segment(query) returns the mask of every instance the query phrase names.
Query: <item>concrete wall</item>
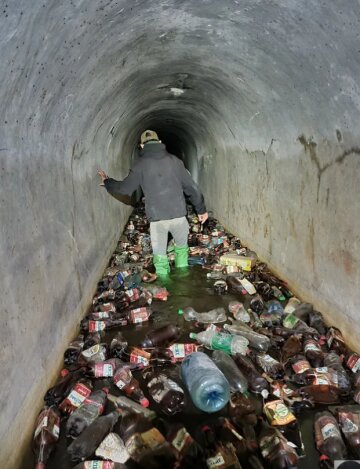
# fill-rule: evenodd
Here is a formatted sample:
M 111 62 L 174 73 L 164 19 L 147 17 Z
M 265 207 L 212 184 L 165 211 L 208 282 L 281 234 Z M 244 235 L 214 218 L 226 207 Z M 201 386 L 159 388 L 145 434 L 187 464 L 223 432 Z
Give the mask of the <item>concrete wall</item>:
M 359 153 L 360 63 L 359 38 L 360 6 L 357 0 L 322 2 L 239 0 L 230 1 L 122 0 L 31 0 L 4 1 L 0 13 L 0 36 L 2 56 L 0 72 L 0 196 L 2 324 L 0 335 L 3 350 L 0 360 L 0 412 L 1 467 L 17 467 L 31 435 L 34 418 L 41 405 L 42 396 L 60 366 L 62 352 L 84 310 L 130 209 L 107 197 L 97 185 L 96 168 L 101 167 L 118 179 L 126 175 L 140 131 L 152 126 L 167 138 L 175 137 L 187 164 L 201 183 L 210 209 L 306 297 L 327 313 L 328 320 L 341 325 L 351 345 L 357 345 L 360 329 L 358 325 L 360 261 L 359 256 Z

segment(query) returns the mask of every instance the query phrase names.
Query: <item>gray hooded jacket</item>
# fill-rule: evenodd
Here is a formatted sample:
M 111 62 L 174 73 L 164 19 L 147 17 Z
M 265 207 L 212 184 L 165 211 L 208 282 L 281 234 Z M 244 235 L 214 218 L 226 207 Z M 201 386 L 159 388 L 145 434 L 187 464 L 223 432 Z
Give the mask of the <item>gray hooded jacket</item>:
M 198 214 L 202 214 L 206 212 L 203 196 L 198 186 L 194 181 L 181 160 L 166 151 L 165 145 L 158 143 L 148 143 L 144 147 L 140 154 L 141 156 L 135 164 L 128 175 L 123 181 L 119 181 L 109 178 L 104 181 L 105 187 L 110 194 L 117 198 L 122 195 L 131 196 L 135 190 L 141 187 L 145 197 L 145 208 L 147 216 L 150 221 L 156 221 L 177 218 L 186 215 L 186 204 L 184 194 L 189 197 L 190 201 Z

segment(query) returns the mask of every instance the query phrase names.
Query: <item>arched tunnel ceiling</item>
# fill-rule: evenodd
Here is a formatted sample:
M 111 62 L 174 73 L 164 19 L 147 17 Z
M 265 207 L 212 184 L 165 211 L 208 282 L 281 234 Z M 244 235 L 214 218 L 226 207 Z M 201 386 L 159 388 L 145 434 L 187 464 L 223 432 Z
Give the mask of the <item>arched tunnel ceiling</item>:
M 3 2 L 1 35 L 3 63 L 1 69 L 2 81 L 8 83 L 0 104 L 5 125 L 19 125 L 19 134 L 35 140 L 44 135 L 56 142 L 60 132 L 73 140 L 77 137 L 91 142 L 100 137 L 102 146 L 113 148 L 108 139 L 133 144 L 153 113 L 172 120 L 174 127 L 190 133 L 198 144 L 221 139 L 233 139 L 250 150 L 266 149 L 271 139 L 295 140 L 298 129 L 323 136 L 336 126 L 345 130 L 359 114 L 359 2 L 355 0 L 330 2 L 266 1 L 255 0 L 213 1 L 209 0 L 185 1 L 166 0 L 155 2 L 147 0 L 117 1 L 60 0 L 27 2 L 29 1 Z

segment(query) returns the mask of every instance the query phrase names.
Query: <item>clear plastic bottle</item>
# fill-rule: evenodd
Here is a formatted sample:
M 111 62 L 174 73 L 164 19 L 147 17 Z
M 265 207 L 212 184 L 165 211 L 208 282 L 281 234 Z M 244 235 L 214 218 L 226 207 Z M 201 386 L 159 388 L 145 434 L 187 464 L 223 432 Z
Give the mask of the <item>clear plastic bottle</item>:
M 266 352 L 270 346 L 270 339 L 264 335 L 258 333 L 254 331 L 249 327 L 243 323 L 239 321 L 234 321 L 231 317 L 232 325 L 226 324 L 224 325 L 224 329 L 231 333 L 231 334 L 235 334 L 243 337 L 247 339 L 249 343 L 249 345 L 259 351 Z
M 248 312 L 242 303 L 238 301 L 231 301 L 228 306 L 228 309 L 230 313 L 234 316 L 235 320 L 241 321 L 247 323 L 251 322 L 250 321 L 250 316 Z
M 228 319 L 224 308 L 216 308 L 207 312 L 201 313 L 196 312 L 192 307 L 187 307 L 183 309 L 179 309 L 178 314 L 183 316 L 186 321 L 196 321 L 202 323 L 217 323 L 224 322 Z
M 216 412 L 222 409 L 228 402 L 230 398 L 230 386 L 224 375 L 210 358 L 205 354 L 201 352 L 194 352 L 185 358 L 181 366 L 181 372 L 182 378 L 189 392 L 194 405 L 202 411 L 210 413 Z
M 246 355 L 247 349 L 249 342 L 246 338 L 238 335 L 234 335 L 226 333 L 218 332 L 212 329 L 208 329 L 204 331 L 199 333 L 189 333 L 190 338 L 197 340 L 198 343 L 202 344 L 206 347 L 213 350 L 221 350 L 229 354 L 241 354 Z
M 245 376 L 241 372 L 232 358 L 221 350 L 215 350 L 212 355 L 212 359 L 217 366 L 223 373 L 229 383 L 231 391 L 234 392 L 238 391 L 242 393 L 246 392 L 248 388 L 248 382 Z

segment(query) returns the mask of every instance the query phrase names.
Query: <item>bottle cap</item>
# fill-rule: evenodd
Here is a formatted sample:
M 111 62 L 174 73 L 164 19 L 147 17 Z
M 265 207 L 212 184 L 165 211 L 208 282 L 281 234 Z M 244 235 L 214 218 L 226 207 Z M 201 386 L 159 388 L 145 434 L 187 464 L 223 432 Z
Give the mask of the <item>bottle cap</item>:
M 102 391 L 106 393 L 107 394 L 109 394 L 109 388 L 105 387 L 101 389 L 103 390 Z
M 60 376 L 63 377 L 67 376 L 69 374 L 69 370 L 65 369 L 62 369 L 60 372 Z
M 196 339 L 197 335 L 196 333 L 191 332 L 189 335 L 190 338 L 195 339 Z
M 146 408 L 149 406 L 149 402 L 147 398 L 144 398 L 140 400 L 141 407 L 142 406 Z
M 263 389 L 261 392 L 262 397 L 265 399 L 267 399 L 269 395 L 269 391 L 267 389 Z
M 179 309 L 178 311 L 178 315 L 183 315 L 184 313 L 183 309 Z

